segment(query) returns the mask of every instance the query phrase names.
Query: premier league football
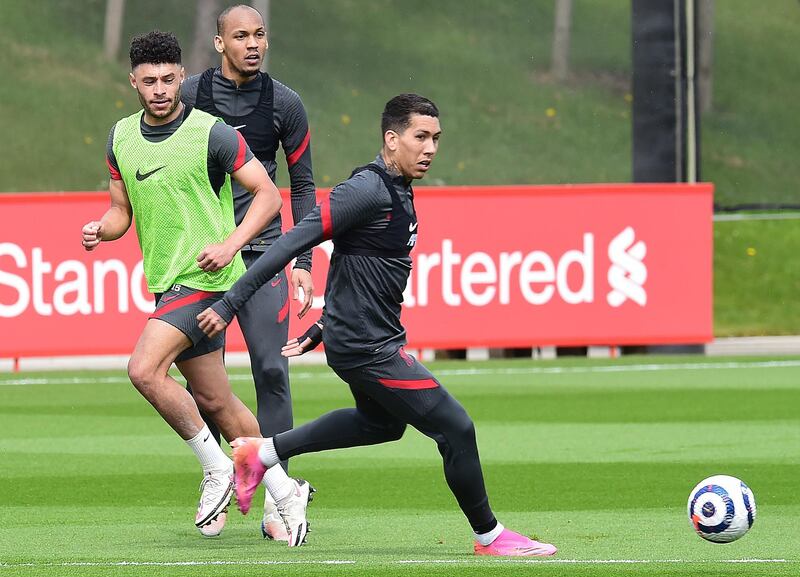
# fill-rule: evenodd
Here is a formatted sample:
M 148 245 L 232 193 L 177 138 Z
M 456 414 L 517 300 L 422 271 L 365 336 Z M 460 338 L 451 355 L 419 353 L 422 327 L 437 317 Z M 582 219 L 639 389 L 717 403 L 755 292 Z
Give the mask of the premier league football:
M 729 543 L 743 537 L 752 526 L 756 517 L 756 503 L 754 494 L 744 482 L 737 478 L 725 475 L 716 475 L 703 480 L 694 487 L 689 495 L 687 507 L 690 523 L 699 536 L 708 541 L 718 543 Z

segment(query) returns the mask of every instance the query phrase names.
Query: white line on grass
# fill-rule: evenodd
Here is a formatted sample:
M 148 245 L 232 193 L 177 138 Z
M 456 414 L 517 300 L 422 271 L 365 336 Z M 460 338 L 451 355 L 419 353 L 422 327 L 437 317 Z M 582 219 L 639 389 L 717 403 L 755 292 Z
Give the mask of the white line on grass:
M 786 361 L 755 361 L 708 363 L 678 363 L 623 365 L 589 366 L 557 367 L 529 367 L 507 368 L 479 368 L 439 370 L 435 374 L 460 376 L 481 375 L 536 374 L 568 374 L 591 373 L 641 372 L 679 370 L 737 369 L 750 368 L 771 368 L 800 367 L 800 360 L 788 360 Z
M 283 561 L 269 560 L 237 561 L 215 560 L 207 561 L 174 561 L 170 562 L 142 561 L 92 562 L 35 563 L 0 563 L 0 568 L 35 567 L 109 567 L 132 566 L 152 566 L 161 567 L 184 566 L 252 566 L 275 565 L 344 565 L 355 564 L 355 561 L 341 560 L 287 560 Z
M 715 214 L 713 217 L 713 221 L 717 222 L 730 221 L 745 221 L 768 220 L 796 220 L 800 219 L 800 212 L 783 212 L 781 213 L 743 213 L 721 214 Z
M 494 367 L 486 368 L 440 369 L 435 371 L 437 376 L 473 376 L 543 374 L 568 374 L 646 372 L 685 370 L 763 369 L 800 367 L 800 360 L 784 360 L 782 361 L 754 361 L 678 363 L 559 367 L 527 367 L 505 368 Z M 128 378 L 119 376 L 97 377 L 87 375 L 80 377 L 48 377 L 0 379 L 0 386 L 53 385 L 86 384 L 112 384 L 129 383 Z M 291 379 L 328 379 L 337 378 L 332 372 L 292 372 Z M 229 378 L 233 381 L 252 381 L 252 376 L 248 374 L 231 374 Z
M 712 560 L 661 559 L 570 559 L 548 558 L 504 558 L 502 559 L 491 559 L 492 562 L 505 563 L 570 564 L 710 564 L 714 563 L 733 564 L 784 563 L 795 563 L 799 561 L 783 559 L 746 559 Z M 413 560 L 391 561 L 386 563 L 393 564 L 476 564 L 478 560 L 445 559 L 443 560 Z
M 29 567 L 33 568 L 48 567 L 111 567 L 134 566 L 175 567 L 186 566 L 269 566 L 292 565 L 406 565 L 413 564 L 478 565 L 487 563 L 560 564 L 696 564 L 787 564 L 798 563 L 798 560 L 778 559 L 744 559 L 710 560 L 658 559 L 542 559 L 516 558 L 488 559 L 419 559 L 376 561 L 334 560 L 251 560 L 235 561 L 219 560 L 197 561 L 134 561 L 35 563 L 0 563 L 0 569 Z

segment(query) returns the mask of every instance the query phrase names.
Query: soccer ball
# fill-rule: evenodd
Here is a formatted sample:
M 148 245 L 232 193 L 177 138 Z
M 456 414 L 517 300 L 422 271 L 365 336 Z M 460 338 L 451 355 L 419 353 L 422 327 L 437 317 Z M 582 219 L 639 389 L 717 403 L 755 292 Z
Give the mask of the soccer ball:
M 743 536 L 754 523 L 756 515 L 756 504 L 754 495 L 747 485 L 738 478 L 725 475 L 717 475 L 707 478 L 697 484 L 691 492 L 688 499 L 688 514 L 690 523 L 701 538 L 718 543 L 726 543 L 734 541 Z

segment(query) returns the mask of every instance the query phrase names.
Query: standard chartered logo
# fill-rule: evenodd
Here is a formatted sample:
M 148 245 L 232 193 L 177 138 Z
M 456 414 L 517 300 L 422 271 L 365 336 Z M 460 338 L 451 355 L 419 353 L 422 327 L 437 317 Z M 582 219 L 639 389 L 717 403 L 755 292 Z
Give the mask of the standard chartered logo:
M 631 300 L 641 306 L 645 306 L 647 299 L 647 294 L 644 288 L 644 284 L 647 279 L 647 269 L 643 261 L 647 251 L 646 244 L 642 241 L 635 242 L 635 231 L 629 225 L 610 242 L 608 249 L 608 254 L 611 264 L 608 273 L 608 281 L 612 290 L 607 294 L 607 302 L 613 307 L 619 307 L 627 300 Z
M 8 242 L 0 243 L 0 262 L 9 256 L 14 266 L 5 270 L 0 265 L 0 287 L 3 298 L 0 302 L 0 318 L 13 318 L 23 315 L 31 308 L 40 317 L 100 314 L 107 312 L 129 313 L 132 304 L 139 311 L 152 313 L 154 304 L 145 288 L 143 265 L 141 259 L 130 272 L 125 262 L 117 259 L 87 263 L 74 259 L 55 261 L 46 258 L 43 247 L 33 247 L 28 255 L 24 247 Z
M 494 252 L 461 250 L 453 239 L 445 238 L 429 252 L 415 254 L 414 267 L 403 295 L 405 307 L 466 306 L 470 307 L 531 305 L 538 307 L 553 303 L 582 306 L 589 305 L 617 308 L 629 300 L 643 307 L 648 303 L 644 284 L 649 274 L 644 262 L 647 248 L 644 241 L 636 239 L 635 228 L 628 226 L 605 245 L 605 233 L 600 241 L 593 232 L 565 233 L 557 250 L 532 247 L 520 251 L 498 246 Z M 146 291 L 141 260 L 130 270 L 128 262 L 116 259 L 85 262 L 74 259 L 61 260 L 46 257 L 43 247 L 26 248 L 12 243 L 0 243 L 0 319 L 18 317 L 29 312 L 42 316 L 62 316 L 153 311 L 153 303 Z M 599 258 L 606 246 L 610 263 L 607 273 L 607 284 L 598 281 L 603 277 L 605 259 Z M 333 251 L 332 241 L 327 241 L 318 248 L 329 261 Z M 314 296 L 314 308 L 323 308 L 323 296 Z

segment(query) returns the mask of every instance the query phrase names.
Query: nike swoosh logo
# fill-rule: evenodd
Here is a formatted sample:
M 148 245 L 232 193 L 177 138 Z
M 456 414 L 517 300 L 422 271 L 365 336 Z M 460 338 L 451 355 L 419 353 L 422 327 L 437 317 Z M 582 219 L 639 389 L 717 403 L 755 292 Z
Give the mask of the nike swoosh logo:
M 179 297 L 181 295 L 171 295 L 162 298 L 162 303 L 167 303 Z
M 238 130 L 247 126 L 248 125 L 245 124 L 241 125 L 232 127 L 237 130 Z
M 145 173 L 141 173 L 137 168 L 136 177 L 137 181 L 143 181 L 155 173 L 164 168 L 165 168 L 165 165 L 164 165 Z
M 417 229 L 418 225 L 418 223 L 414 222 L 416 223 L 410 223 L 409 226 L 409 232 L 413 232 Z
M 275 287 L 281 282 L 281 278 L 277 278 L 271 282 L 271 286 L 274 287 Z
M 204 438 L 203 442 L 205 443 L 210 437 L 210 433 Z

